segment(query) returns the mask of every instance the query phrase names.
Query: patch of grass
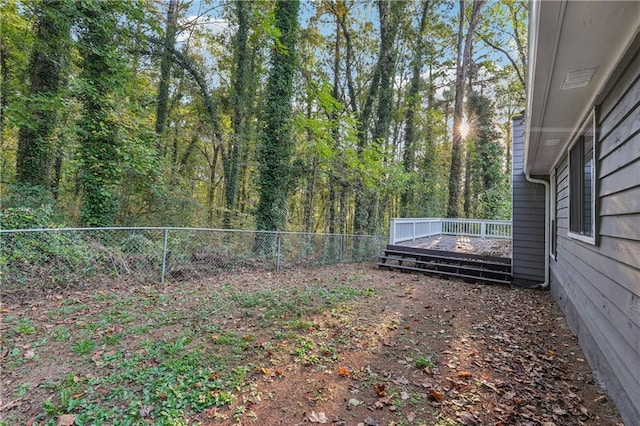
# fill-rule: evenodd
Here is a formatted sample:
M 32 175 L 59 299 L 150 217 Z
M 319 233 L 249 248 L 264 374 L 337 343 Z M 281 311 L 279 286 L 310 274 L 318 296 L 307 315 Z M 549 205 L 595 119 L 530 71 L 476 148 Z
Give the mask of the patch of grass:
M 53 328 L 51 332 L 52 339 L 55 341 L 68 341 L 71 337 L 72 335 L 70 329 L 66 326 L 62 325 L 58 325 Z
M 85 338 L 78 341 L 72 344 L 71 349 L 79 355 L 85 355 L 90 353 L 97 347 L 97 343 L 93 339 L 89 339 Z
M 414 363 L 415 367 L 420 369 L 429 368 L 434 368 L 435 364 L 429 356 L 419 356 L 414 358 Z
M 220 372 L 224 370 L 224 364 L 220 358 L 207 356 L 201 348 L 189 350 L 190 339 L 183 336 L 179 338 L 156 342 L 146 341 L 142 349 L 126 355 L 121 351 L 101 356 L 102 367 L 98 367 L 97 373 L 104 373 L 101 377 L 85 378 L 71 373 L 60 380 L 45 385 L 56 393 L 54 397 L 44 402 L 42 409 L 44 424 L 56 425 L 56 417 L 64 413 L 75 413 L 77 424 L 135 424 L 152 423 L 156 425 L 180 425 L 186 417 L 213 407 L 219 407 L 230 404 L 234 398 L 231 390 L 244 381 L 249 368 L 235 368 L 224 377 Z
M 14 329 L 13 329 L 16 334 L 23 335 L 32 335 L 36 333 L 36 328 L 35 326 L 30 319 L 20 319 Z
M 100 316 L 110 324 L 127 324 L 132 322 L 136 320 L 136 316 L 130 313 L 126 310 L 122 308 L 115 308 L 107 311 L 107 312 Z
M 116 345 L 120 344 L 121 339 L 124 337 L 124 333 L 120 332 L 116 332 L 112 333 L 109 333 L 105 334 L 102 338 L 102 342 L 106 345 Z

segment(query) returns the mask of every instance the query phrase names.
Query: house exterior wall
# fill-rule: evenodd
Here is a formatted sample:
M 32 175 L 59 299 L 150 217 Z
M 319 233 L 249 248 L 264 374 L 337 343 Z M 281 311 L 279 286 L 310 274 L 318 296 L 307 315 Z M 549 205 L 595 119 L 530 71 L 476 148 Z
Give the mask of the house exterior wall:
M 567 155 L 555 167 L 557 180 L 555 191 L 557 244 L 556 259 L 550 261 L 551 287 L 554 298 L 566 315 L 570 326 L 578 336 L 584 353 L 594 371 L 619 409 L 627 425 L 640 425 L 640 49 L 636 48 L 618 69 L 607 86 L 596 110 L 597 138 L 595 155 L 597 159 L 596 204 L 596 245 L 585 243 L 569 237 L 568 191 L 569 185 Z
M 524 172 L 524 136 L 525 130 L 524 115 L 512 118 L 513 140 L 512 138 L 512 147 L 512 264 L 513 284 L 522 285 L 538 284 L 544 281 L 545 275 L 545 264 L 544 260 L 545 250 L 545 186 L 527 181 Z

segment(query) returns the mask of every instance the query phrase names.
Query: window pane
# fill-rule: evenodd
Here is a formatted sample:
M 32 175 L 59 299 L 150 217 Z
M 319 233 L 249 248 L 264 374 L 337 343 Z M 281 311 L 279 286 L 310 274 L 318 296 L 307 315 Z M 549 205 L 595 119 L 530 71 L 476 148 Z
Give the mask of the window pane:
M 592 236 L 592 213 L 594 197 L 595 195 L 592 190 L 593 168 L 593 131 L 590 127 L 584 135 L 584 146 L 583 150 L 584 154 L 583 163 L 583 181 L 582 188 L 584 196 L 583 203 L 584 203 L 583 216 L 583 226 L 582 233 L 588 236 Z
M 576 233 L 581 233 L 582 229 L 581 222 L 582 216 L 582 208 L 583 204 L 582 199 L 582 189 L 581 189 L 583 170 L 582 155 L 581 150 L 582 144 L 580 139 L 571 149 L 569 161 L 570 171 L 569 182 L 570 186 L 569 191 L 569 206 L 570 216 L 569 220 L 570 224 L 570 231 Z

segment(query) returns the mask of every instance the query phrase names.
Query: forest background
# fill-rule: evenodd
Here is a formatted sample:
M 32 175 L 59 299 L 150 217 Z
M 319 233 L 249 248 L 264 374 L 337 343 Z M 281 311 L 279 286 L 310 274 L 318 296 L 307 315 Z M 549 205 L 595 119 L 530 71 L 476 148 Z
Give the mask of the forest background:
M 106 0 L 3 0 L 0 4 L 0 227 L 4 229 L 70 225 L 91 226 L 132 225 L 187 226 L 366 234 L 384 234 L 391 217 L 510 218 L 511 118 L 525 106 L 527 2 L 510 0 L 483 1 L 323 0 L 110 1 Z

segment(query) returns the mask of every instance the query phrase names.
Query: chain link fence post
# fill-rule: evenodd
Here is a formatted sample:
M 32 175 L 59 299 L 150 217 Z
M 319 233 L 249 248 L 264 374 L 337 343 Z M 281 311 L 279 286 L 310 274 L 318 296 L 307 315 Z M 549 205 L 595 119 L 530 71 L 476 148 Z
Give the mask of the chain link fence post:
M 164 231 L 164 237 L 163 248 L 162 261 L 161 280 L 161 284 L 164 284 L 165 280 L 166 268 L 167 254 L 168 236 L 169 228 L 165 228 Z
M 280 272 L 281 252 L 281 235 L 279 232 L 276 237 L 276 272 Z

